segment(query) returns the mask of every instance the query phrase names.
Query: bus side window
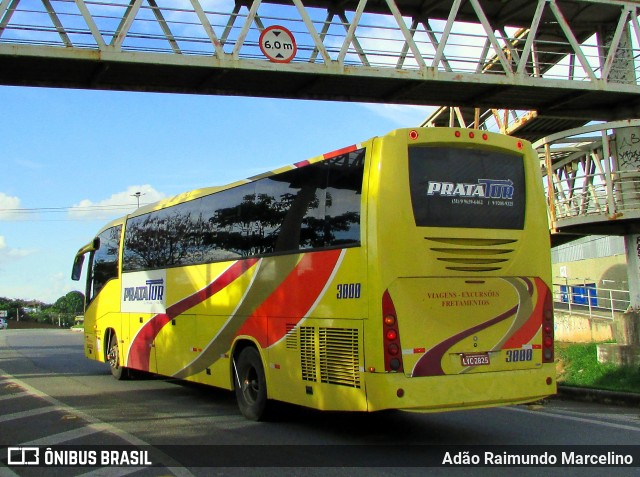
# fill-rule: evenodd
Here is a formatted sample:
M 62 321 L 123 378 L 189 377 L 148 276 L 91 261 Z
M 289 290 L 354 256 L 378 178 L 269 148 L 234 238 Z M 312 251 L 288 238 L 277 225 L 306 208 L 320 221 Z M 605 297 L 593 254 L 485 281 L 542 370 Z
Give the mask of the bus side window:
M 356 151 L 331 159 L 328 181 L 327 192 L 324 242 L 327 247 L 359 245 L 360 241 L 360 221 L 363 175 L 364 171 L 364 148 Z
M 92 253 L 90 280 L 90 301 L 95 298 L 108 281 L 118 276 L 118 262 L 121 231 L 121 224 L 106 230 L 99 237 L 99 248 Z

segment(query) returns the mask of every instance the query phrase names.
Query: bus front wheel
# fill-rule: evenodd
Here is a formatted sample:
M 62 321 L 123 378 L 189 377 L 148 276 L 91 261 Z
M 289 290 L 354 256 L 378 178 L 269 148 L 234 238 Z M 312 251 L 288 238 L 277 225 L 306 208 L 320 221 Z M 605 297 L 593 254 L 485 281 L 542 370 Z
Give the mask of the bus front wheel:
M 262 420 L 266 418 L 267 410 L 267 390 L 266 381 L 263 364 L 257 349 L 253 347 L 247 347 L 241 351 L 237 359 L 234 363 L 234 370 L 235 392 L 238 405 L 242 414 L 248 419 L 256 421 Z
M 128 369 L 120 365 L 120 356 L 118 342 L 116 333 L 112 331 L 109 335 L 107 342 L 107 352 L 106 359 L 110 367 L 111 373 L 114 378 L 118 380 L 123 380 L 128 378 Z

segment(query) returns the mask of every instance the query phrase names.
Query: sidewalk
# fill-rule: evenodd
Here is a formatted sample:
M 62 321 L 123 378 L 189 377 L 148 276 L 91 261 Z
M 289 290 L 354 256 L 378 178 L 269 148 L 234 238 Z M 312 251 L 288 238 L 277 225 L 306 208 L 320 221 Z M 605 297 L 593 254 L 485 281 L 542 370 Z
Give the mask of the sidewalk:
M 631 406 L 636 406 L 640 407 L 640 394 L 623 392 L 618 392 L 595 389 L 558 385 L 558 393 L 554 398 L 565 399 L 570 399 L 579 401 L 596 402 L 605 404 L 609 404 Z

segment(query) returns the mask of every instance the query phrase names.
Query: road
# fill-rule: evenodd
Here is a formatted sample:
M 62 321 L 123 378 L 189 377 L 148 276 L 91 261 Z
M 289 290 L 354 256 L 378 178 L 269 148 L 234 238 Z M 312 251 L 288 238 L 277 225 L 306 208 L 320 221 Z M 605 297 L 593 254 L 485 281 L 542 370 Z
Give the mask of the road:
M 427 464 L 444 455 L 430 452 L 443 446 L 457 446 L 473 455 L 487 449 L 473 446 L 527 446 L 523 447 L 495 447 L 499 452 L 532 449 L 538 454 L 555 446 L 616 446 L 605 448 L 623 455 L 627 445 L 640 443 L 640 409 L 580 403 L 555 399 L 539 404 L 446 413 L 427 414 L 396 411 L 372 414 L 325 413 L 282 405 L 279 421 L 260 423 L 247 421 L 238 412 L 233 394 L 225 391 L 153 377 L 119 382 L 113 379 L 105 365 L 83 358 L 82 334 L 65 330 L 10 330 L 0 332 L 0 476 L 97 475 L 111 476 L 290 475 L 387 475 L 392 476 L 423 475 L 476 475 L 539 475 L 540 467 L 450 467 L 441 465 L 421 467 L 415 452 L 423 452 Z M 149 451 L 154 467 L 45 467 L 7 466 L 7 446 L 54 446 L 63 444 L 92 446 L 131 445 Z M 592 467 L 545 467 L 544 475 L 602 475 L 607 469 Z M 616 467 L 615 475 L 637 475 L 640 462 L 640 445 L 632 449 L 636 467 Z M 319 460 L 329 467 L 318 467 Z M 201 465 L 216 465 L 215 470 Z

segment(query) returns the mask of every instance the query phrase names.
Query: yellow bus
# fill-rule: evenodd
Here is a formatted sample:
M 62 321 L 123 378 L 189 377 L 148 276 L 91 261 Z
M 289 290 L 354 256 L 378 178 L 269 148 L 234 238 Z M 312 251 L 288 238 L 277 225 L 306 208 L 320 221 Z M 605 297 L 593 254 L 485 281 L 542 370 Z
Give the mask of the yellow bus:
M 387 135 L 229 185 L 192 191 L 142 208 L 105 226 L 76 256 L 72 277 L 79 280 L 84 256 L 88 254 L 84 345 L 87 358 L 109 363 L 114 377 L 121 379 L 134 369 L 234 390 L 242 413 L 255 421 L 267 416 L 273 400 L 325 410 L 372 411 L 391 409 L 442 411 L 535 401 L 556 392 L 554 363 L 549 230 L 539 162 L 529 143 L 506 135 L 456 128 L 399 129 Z

